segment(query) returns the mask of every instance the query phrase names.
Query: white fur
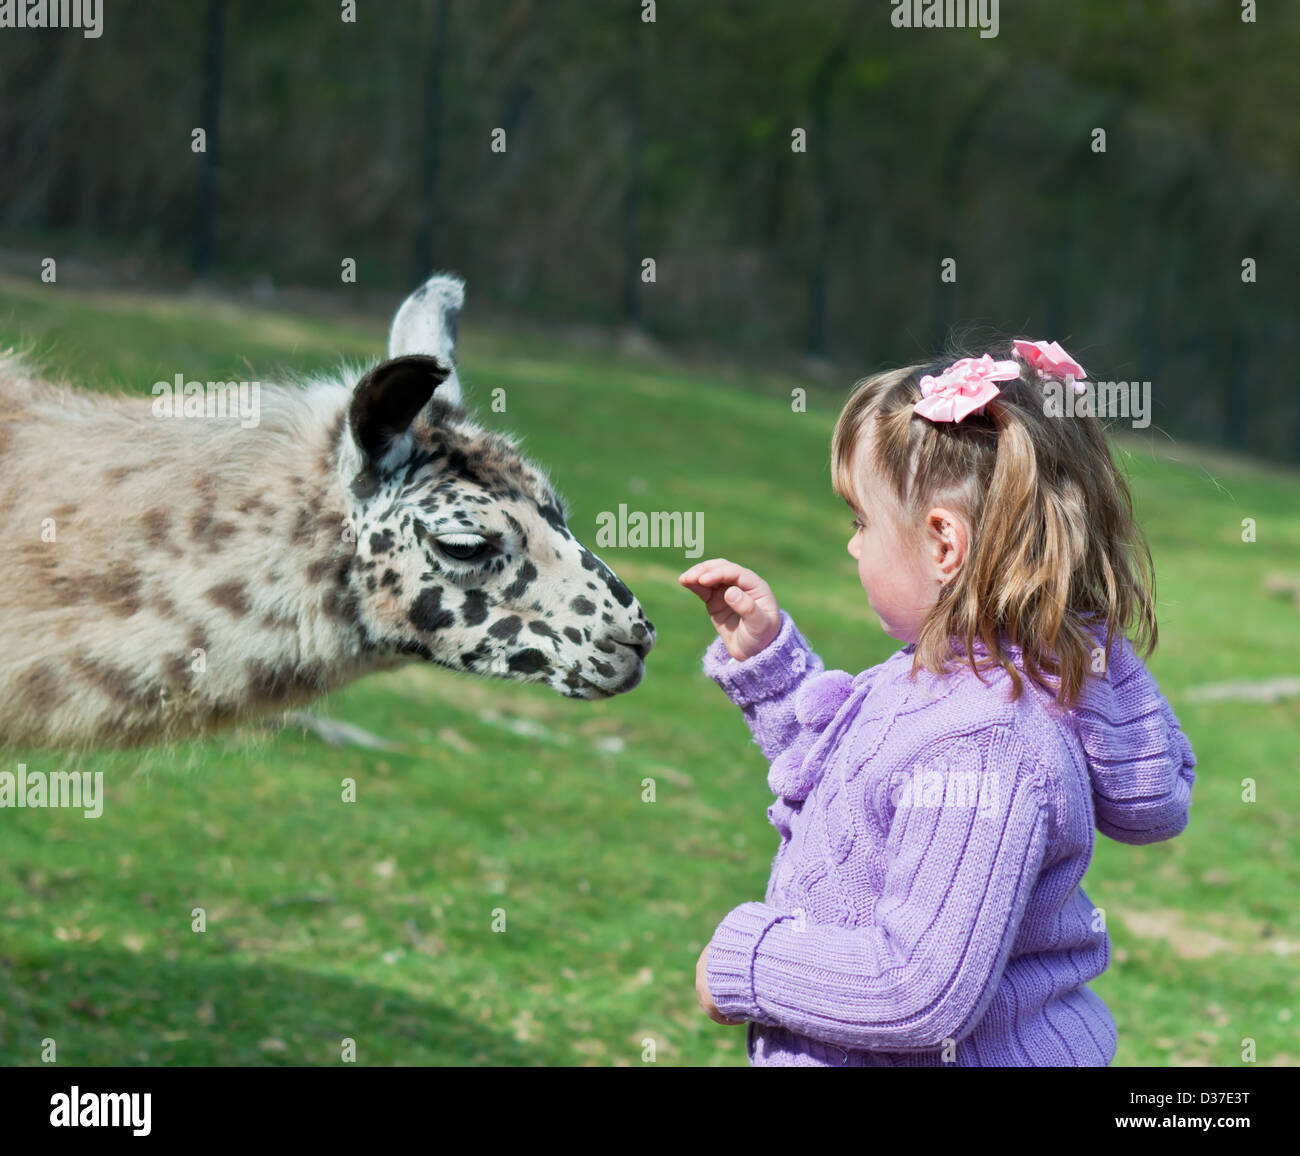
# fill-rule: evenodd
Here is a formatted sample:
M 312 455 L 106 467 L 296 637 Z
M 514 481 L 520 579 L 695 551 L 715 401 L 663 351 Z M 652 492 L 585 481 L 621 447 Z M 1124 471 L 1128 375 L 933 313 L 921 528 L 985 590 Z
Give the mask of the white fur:
M 438 387 L 437 394 L 456 404 L 461 404 L 461 387 L 454 363 L 455 338 L 452 331 L 454 320 L 464 302 L 464 280 L 449 273 L 437 273 L 406 299 L 395 315 L 390 331 L 388 350 L 390 359 L 415 353 L 435 356 L 450 369 L 449 379 Z

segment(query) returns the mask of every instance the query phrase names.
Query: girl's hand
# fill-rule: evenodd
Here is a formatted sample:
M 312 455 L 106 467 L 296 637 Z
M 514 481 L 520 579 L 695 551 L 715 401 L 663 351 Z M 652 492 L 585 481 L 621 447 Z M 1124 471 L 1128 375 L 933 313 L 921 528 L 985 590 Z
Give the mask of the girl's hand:
M 780 632 L 780 613 L 775 598 L 766 582 L 753 572 L 724 559 L 712 559 L 695 565 L 679 576 L 679 583 L 694 592 L 704 601 L 714 626 L 729 653 L 738 661 L 744 661 L 762 651 Z
M 723 1017 L 717 1008 L 707 984 L 707 976 L 706 965 L 708 950 L 707 944 L 698 958 L 696 976 L 697 997 L 701 1006 L 712 1020 L 718 1023 L 728 1026 L 734 1026 L 747 1022 L 743 1020 L 731 1020 Z

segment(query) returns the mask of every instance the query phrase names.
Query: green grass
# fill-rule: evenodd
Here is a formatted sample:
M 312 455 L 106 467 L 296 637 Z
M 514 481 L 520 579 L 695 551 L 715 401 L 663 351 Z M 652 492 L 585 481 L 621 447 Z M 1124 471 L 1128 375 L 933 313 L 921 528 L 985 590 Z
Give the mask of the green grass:
M 766 820 L 766 767 L 738 712 L 699 670 L 712 631 L 695 598 L 676 587 L 682 550 L 601 550 L 656 622 L 660 640 L 636 692 L 601 704 L 569 702 L 550 692 L 415 667 L 361 681 L 320 708 L 401 744 L 392 754 L 333 749 L 296 731 L 243 731 L 168 751 L 89 756 L 74 765 L 104 774 L 108 797 L 101 819 L 53 810 L 0 812 L 0 1064 L 36 1064 L 49 1037 L 62 1064 L 333 1064 L 348 1037 L 365 1064 L 639 1064 L 649 1039 L 661 1064 L 745 1064 L 743 1029 L 713 1025 L 695 1004 L 694 963 L 717 923 L 735 904 L 763 897 L 777 836 Z M 1182 697 L 1196 683 L 1300 673 L 1300 613 L 1261 591 L 1267 573 L 1296 571 L 1300 545 L 1297 475 L 1178 447 L 1130 443 L 1122 451 L 1158 567 L 1161 644 L 1150 664 L 1191 738 L 1200 762 L 1190 829 L 1172 843 L 1134 849 L 1100 838 L 1084 889 L 1107 912 L 1116 958 L 1095 986 L 1119 1023 L 1118 1064 L 1240 1064 L 1242 1038 L 1254 1039 L 1260 1064 L 1295 1064 L 1297 917 L 1300 705 L 1196 704 Z M 768 375 L 651 365 L 477 327 L 463 326 L 459 361 L 468 396 L 488 422 L 520 435 L 571 503 L 571 527 L 591 544 L 600 510 L 671 509 L 703 512 L 706 556 L 727 555 L 762 572 L 830 667 L 859 671 L 896 650 L 868 609 L 846 548 L 849 514 L 829 490 L 828 438 L 841 392 L 810 391 L 808 413 L 792 413 L 788 390 L 804 383 Z M 272 378 L 278 366 L 306 371 L 382 352 L 387 318 L 303 318 L 209 302 L 93 294 L 0 280 L 0 344 L 27 343 L 80 383 L 140 392 L 171 376 Z M 506 388 L 506 414 L 487 412 L 488 390 Z M 32 770 L 68 765 L 65 759 L 27 752 Z M 1244 517 L 1256 519 L 1257 542 L 1241 542 Z M 1254 779 L 1259 802 L 1242 803 L 1242 780 Z M 357 780 L 357 802 L 340 801 L 346 778 Z M 642 802 L 644 779 L 655 780 L 657 802 Z

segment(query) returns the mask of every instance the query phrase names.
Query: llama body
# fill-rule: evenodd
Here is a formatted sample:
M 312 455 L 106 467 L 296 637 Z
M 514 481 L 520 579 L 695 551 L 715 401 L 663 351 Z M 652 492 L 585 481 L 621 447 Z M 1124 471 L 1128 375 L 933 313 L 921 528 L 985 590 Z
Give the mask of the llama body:
M 39 381 L 14 357 L 0 361 L 0 745 L 73 748 L 169 741 L 305 703 L 368 672 L 424 660 L 464 672 L 546 683 L 569 698 L 600 698 L 630 690 L 640 681 L 654 629 L 625 585 L 568 531 L 558 496 L 541 470 L 520 456 L 512 440 L 480 428 L 462 409 L 449 341 L 461 283 L 437 277 L 405 303 L 390 340 L 390 359 L 368 372 L 294 387 L 262 386 L 259 424 L 246 429 L 237 418 L 155 417 L 152 398 L 109 398 Z

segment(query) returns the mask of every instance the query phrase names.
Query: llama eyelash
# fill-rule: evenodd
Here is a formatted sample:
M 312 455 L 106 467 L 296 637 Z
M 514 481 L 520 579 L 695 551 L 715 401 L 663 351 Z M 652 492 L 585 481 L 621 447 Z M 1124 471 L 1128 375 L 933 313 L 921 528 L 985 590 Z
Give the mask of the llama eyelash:
M 436 536 L 434 540 L 441 552 L 452 560 L 468 565 L 481 563 L 498 550 L 498 543 L 490 537 L 473 533 L 453 533 Z

